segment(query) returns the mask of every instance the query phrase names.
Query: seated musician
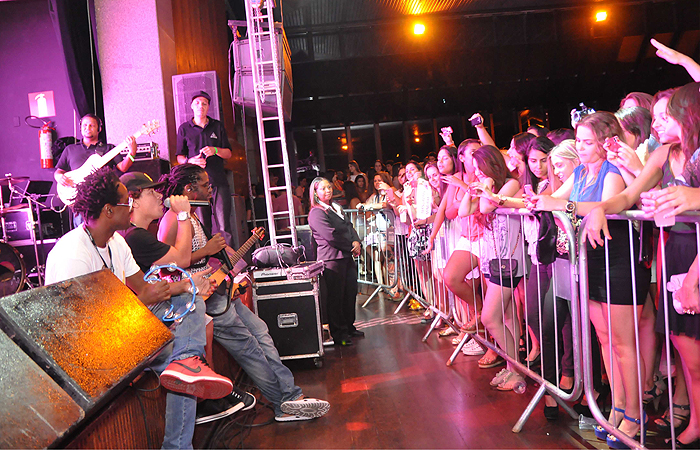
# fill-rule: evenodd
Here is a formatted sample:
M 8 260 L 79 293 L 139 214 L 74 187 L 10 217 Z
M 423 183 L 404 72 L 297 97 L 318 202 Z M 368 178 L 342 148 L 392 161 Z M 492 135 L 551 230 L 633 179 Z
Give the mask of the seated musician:
M 46 284 L 54 283 L 108 268 L 137 295 L 139 299 L 160 318 L 172 303 L 177 311 L 185 306 L 193 297 L 187 293 L 189 280 L 172 284 L 162 281 L 151 284 L 144 280 L 144 274 L 136 263 L 126 242 L 116 231 L 127 229 L 130 225 L 131 202 L 126 188 L 109 168 L 103 167 L 87 177 L 78 187 L 73 209 L 85 220 L 83 225 L 74 229 L 61 238 L 48 255 L 46 269 Z M 205 329 L 204 305 L 201 297 L 196 297 L 195 310 L 187 314 L 174 330 L 174 339 L 171 353 L 164 352 L 158 357 L 166 359 L 157 367 L 153 367 L 157 372 L 165 367 L 160 377 L 161 384 L 169 390 L 166 402 L 164 448 L 191 448 L 197 397 L 206 398 L 219 398 L 229 395 L 234 388 L 231 380 L 217 374 L 208 367 L 204 359 Z M 194 277 L 198 290 L 208 293 L 213 290 L 208 281 L 200 274 Z
M 121 176 L 120 180 L 126 187 L 132 202 L 131 225 L 126 231 L 124 237 L 131 250 L 135 260 L 143 272 L 147 272 L 154 265 L 161 265 L 173 263 L 180 267 L 190 266 L 192 236 L 190 222 L 190 205 L 187 197 L 180 195 L 170 196 L 170 207 L 177 220 L 177 230 L 175 242 L 172 246 L 159 241 L 156 236 L 147 230 L 149 225 L 163 216 L 162 194 L 154 190 L 164 184 L 155 182 L 146 174 L 139 172 L 131 172 Z M 246 410 L 254 407 L 256 400 L 254 396 L 234 390 L 231 394 L 221 399 L 207 400 L 201 402 L 197 405 L 196 424 L 204 423 L 226 417 L 240 410 Z M 206 275 L 210 271 L 201 271 L 199 275 Z M 201 305 L 201 313 L 204 314 L 205 306 Z
M 307 420 L 325 415 L 330 407 L 329 403 L 323 400 L 304 397 L 301 388 L 295 385 L 293 374 L 282 362 L 264 321 L 253 313 L 237 298 L 231 303 L 230 308 L 226 309 L 228 298 L 215 292 L 206 302 L 207 312 L 213 315 L 214 337 L 231 355 L 246 372 L 268 400 L 273 404 L 275 412 L 275 420 L 281 422 Z M 161 176 L 161 181 L 168 181 L 163 191 L 165 196 L 184 195 L 190 200 L 209 201 L 212 192 L 207 173 L 202 167 L 191 164 L 183 164 L 173 168 L 170 174 Z M 194 273 L 209 270 L 208 257 L 217 254 L 223 249 L 233 255 L 233 250 L 227 246 L 219 233 L 209 239 L 196 215 L 192 214 L 190 219 L 192 234 L 192 250 L 190 271 Z M 174 246 L 179 237 L 178 215 L 172 209 L 167 211 L 161 220 L 158 233 L 159 240 Z

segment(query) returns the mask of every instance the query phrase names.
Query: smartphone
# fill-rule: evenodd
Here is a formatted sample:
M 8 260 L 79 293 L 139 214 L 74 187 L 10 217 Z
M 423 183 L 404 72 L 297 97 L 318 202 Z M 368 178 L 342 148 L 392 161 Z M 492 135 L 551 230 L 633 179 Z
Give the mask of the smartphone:
M 615 136 L 607 138 L 606 139 L 605 141 L 606 147 L 609 151 L 618 152 L 621 147 L 619 141 L 619 137 Z
M 483 122 L 483 120 L 481 116 L 478 116 L 470 120 L 470 124 L 474 127 L 475 127 L 482 124 Z
M 445 127 L 441 128 L 441 134 L 447 134 L 451 135 L 453 133 L 453 129 L 449 126 L 447 127 Z

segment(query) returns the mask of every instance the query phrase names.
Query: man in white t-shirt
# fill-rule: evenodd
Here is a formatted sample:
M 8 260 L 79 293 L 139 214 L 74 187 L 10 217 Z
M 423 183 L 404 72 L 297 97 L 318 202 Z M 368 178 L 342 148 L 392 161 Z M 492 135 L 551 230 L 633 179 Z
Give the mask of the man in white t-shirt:
M 73 230 L 60 239 L 47 257 L 46 283 L 51 284 L 104 269 L 109 269 L 134 292 L 143 303 L 153 311 L 168 309 L 171 303 L 176 311 L 184 309 L 193 298 L 191 283 L 187 294 L 189 280 L 172 284 L 164 281 L 149 283 L 144 280 L 144 275 L 135 261 L 125 240 L 117 231 L 129 228 L 132 203 L 126 188 L 109 168 L 105 167 L 89 175 L 77 188 L 77 194 L 73 206 L 74 212 L 84 219 L 83 225 Z M 185 315 L 175 328 L 172 352 L 156 370 L 165 367 L 160 376 L 161 384 L 170 391 L 166 402 L 164 448 L 191 448 L 195 421 L 196 397 L 207 398 L 219 398 L 229 395 L 234 387 L 230 379 L 217 374 L 209 368 L 203 357 L 206 340 L 205 329 L 205 307 L 201 296 L 196 296 L 194 309 Z M 209 283 L 200 276 L 197 280 L 197 288 L 210 290 Z

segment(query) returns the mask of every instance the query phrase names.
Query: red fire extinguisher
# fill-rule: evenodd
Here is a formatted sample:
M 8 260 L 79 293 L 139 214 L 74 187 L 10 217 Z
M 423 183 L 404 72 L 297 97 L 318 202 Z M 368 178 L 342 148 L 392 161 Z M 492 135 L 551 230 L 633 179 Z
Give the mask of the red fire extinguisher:
M 45 121 L 39 131 L 40 150 L 41 158 L 41 168 L 44 169 L 53 168 L 54 166 L 52 150 L 53 142 L 53 136 L 52 132 L 56 130 L 51 125 L 51 121 Z

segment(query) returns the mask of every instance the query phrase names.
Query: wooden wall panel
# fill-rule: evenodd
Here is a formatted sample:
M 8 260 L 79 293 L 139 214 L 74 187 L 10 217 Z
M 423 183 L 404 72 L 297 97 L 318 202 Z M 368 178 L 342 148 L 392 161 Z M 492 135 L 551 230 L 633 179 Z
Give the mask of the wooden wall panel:
M 247 168 L 244 148 L 236 141 L 236 132 L 229 88 L 229 72 L 228 61 L 229 37 L 226 13 L 225 0 L 172 0 L 173 22 L 175 35 L 177 74 L 216 70 L 221 84 L 224 123 L 232 145 L 233 155 L 226 166 L 234 173 L 235 190 L 238 195 L 247 195 Z

